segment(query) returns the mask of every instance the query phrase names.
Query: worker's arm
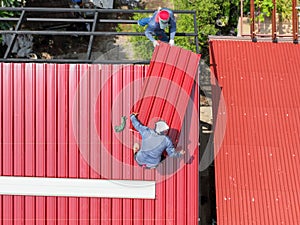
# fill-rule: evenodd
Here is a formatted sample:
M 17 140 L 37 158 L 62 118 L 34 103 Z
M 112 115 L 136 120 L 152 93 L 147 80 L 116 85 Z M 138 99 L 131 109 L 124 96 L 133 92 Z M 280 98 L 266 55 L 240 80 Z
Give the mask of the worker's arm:
M 158 43 L 155 39 L 153 36 L 153 34 L 155 30 L 155 19 L 157 15 L 158 11 L 155 11 L 148 22 L 148 25 L 145 31 L 145 35 L 148 39 L 154 43 L 156 41 L 156 43 Z
M 151 18 L 147 17 L 148 18 L 143 18 L 138 20 L 138 25 L 142 26 L 146 26 L 149 22 Z
M 184 150 L 183 150 L 179 152 L 177 152 L 173 145 L 171 140 L 169 140 L 171 139 L 167 137 L 167 146 L 166 150 L 168 154 L 169 157 L 173 157 L 178 158 L 182 156 L 185 152 Z
M 144 131 L 148 129 L 148 127 L 142 125 L 138 119 L 136 117 L 136 113 L 132 113 L 130 116 L 131 121 L 133 126 L 139 133 L 143 133 Z
M 149 26 L 148 26 L 145 32 L 145 36 L 151 41 L 154 42 L 155 40 L 152 35 L 153 31 L 154 33 L 154 29 L 153 29 Z

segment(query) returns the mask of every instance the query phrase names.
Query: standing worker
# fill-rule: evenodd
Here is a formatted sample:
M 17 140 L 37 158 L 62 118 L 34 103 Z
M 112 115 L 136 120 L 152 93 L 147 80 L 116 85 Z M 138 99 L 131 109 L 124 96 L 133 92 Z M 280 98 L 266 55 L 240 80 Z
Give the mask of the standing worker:
M 154 47 L 158 46 L 159 45 L 158 41 L 152 36 L 156 36 L 158 40 L 165 42 L 170 42 L 168 43 L 172 46 L 174 45 L 174 41 L 176 30 L 176 22 L 173 11 L 167 8 L 162 8 L 156 11 L 155 11 L 151 18 L 143 18 L 139 20 L 138 19 L 138 24 L 142 26 L 148 25 L 145 32 L 146 37 L 151 41 L 152 41 Z M 170 28 L 170 40 L 169 38 L 165 32 L 165 29 L 169 26 Z
M 165 134 L 169 131 L 169 127 L 166 122 L 162 121 L 156 122 L 154 130 L 146 126 L 143 126 L 140 122 L 136 117 L 138 113 L 132 113 L 130 117 L 133 127 L 141 134 L 142 140 L 141 149 L 138 143 L 135 143 L 133 147 L 134 157 L 137 163 L 141 166 L 149 169 L 156 168 L 161 161 L 164 150 L 168 153 L 168 156 L 173 157 L 179 157 L 185 153 L 184 149 L 179 152 L 176 151 L 170 138 Z

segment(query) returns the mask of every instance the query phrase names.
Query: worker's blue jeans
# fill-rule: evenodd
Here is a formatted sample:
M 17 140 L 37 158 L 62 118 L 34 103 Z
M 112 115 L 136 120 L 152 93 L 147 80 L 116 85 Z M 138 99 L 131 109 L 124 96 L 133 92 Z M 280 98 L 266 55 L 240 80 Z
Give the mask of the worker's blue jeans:
M 155 169 L 158 165 L 151 167 L 149 167 L 145 164 L 141 164 L 143 165 L 139 164 L 139 163 L 136 159 L 137 153 L 138 153 L 137 151 L 134 155 L 134 158 L 137 164 L 141 167 L 148 169 Z

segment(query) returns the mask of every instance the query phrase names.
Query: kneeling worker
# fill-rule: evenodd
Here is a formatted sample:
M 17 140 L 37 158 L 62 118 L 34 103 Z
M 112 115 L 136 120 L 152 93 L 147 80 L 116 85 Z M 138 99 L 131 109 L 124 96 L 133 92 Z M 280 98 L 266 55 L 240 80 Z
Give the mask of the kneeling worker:
M 138 24 L 142 26 L 147 26 L 145 33 L 146 37 L 151 41 L 152 41 L 154 47 L 158 46 L 160 44 L 159 43 L 153 36 L 157 37 L 157 39 L 163 42 L 168 42 L 172 47 L 174 44 L 174 40 L 176 32 L 176 22 L 173 11 L 167 8 L 162 8 L 156 11 L 155 11 L 151 18 L 143 18 L 139 20 L 138 19 Z M 165 30 L 168 26 L 170 29 L 170 39 L 166 34 Z
M 130 117 L 133 127 L 138 131 L 142 138 L 141 149 L 138 143 L 135 143 L 133 147 L 134 153 L 134 157 L 137 163 L 141 166 L 149 169 L 156 168 L 161 161 L 162 155 L 165 149 L 169 157 L 179 157 L 185 153 L 184 149 L 179 152 L 176 151 L 170 138 L 165 134 L 169 131 L 169 127 L 166 122 L 162 121 L 156 122 L 154 130 L 146 126 L 142 125 L 136 117 L 138 113 L 132 113 Z

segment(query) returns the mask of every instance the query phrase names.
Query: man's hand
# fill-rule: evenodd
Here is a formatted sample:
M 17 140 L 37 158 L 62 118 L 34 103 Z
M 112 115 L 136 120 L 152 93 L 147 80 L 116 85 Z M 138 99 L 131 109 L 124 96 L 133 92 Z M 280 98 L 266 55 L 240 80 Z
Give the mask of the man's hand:
M 174 44 L 175 44 L 173 39 L 172 38 L 169 42 L 170 46 L 174 46 Z
M 184 155 L 185 154 L 185 150 L 181 150 L 180 153 L 182 155 Z
M 156 46 L 160 46 L 159 45 L 158 41 L 154 40 L 156 41 L 153 41 L 153 45 L 155 49 Z
M 136 116 L 140 113 L 137 112 L 133 112 L 130 114 Z

